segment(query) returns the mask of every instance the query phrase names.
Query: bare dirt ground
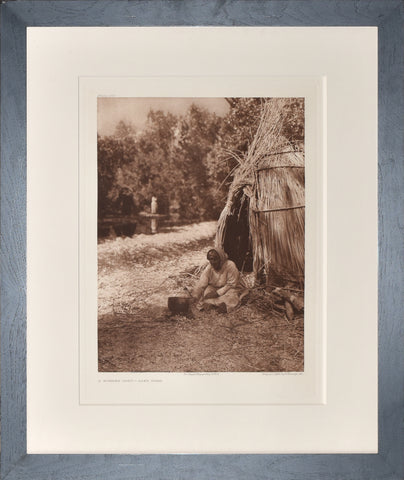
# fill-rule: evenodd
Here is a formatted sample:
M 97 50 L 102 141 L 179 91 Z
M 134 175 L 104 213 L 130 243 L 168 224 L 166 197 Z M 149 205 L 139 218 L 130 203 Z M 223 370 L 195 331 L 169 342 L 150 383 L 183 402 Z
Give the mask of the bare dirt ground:
M 206 263 L 206 253 L 213 241 L 216 226 L 215 222 L 206 222 L 183 227 L 176 227 L 171 232 L 152 235 L 137 235 L 132 238 L 108 240 L 98 245 L 98 324 L 99 372 L 296 372 L 303 371 L 303 352 L 304 338 L 303 313 L 288 319 L 281 307 L 274 305 L 273 297 L 263 289 L 252 288 L 246 303 L 233 313 L 220 314 L 215 311 L 201 312 L 194 309 L 188 315 L 171 315 L 167 307 L 167 297 L 186 294 L 183 287 L 192 288 L 201 270 Z M 253 286 L 251 277 L 246 276 L 245 281 Z

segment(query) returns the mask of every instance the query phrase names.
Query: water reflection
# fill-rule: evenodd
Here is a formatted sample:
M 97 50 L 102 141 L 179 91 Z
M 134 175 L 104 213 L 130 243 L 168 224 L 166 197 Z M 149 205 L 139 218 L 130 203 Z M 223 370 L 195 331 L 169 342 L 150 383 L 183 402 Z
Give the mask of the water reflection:
M 177 219 L 169 218 L 146 217 L 138 216 L 140 217 L 126 218 L 106 218 L 98 222 L 98 242 L 108 239 L 111 239 L 117 237 L 131 237 L 136 234 L 142 234 L 151 235 L 163 232 L 169 232 L 174 227 L 183 225 L 187 222 L 182 222 Z

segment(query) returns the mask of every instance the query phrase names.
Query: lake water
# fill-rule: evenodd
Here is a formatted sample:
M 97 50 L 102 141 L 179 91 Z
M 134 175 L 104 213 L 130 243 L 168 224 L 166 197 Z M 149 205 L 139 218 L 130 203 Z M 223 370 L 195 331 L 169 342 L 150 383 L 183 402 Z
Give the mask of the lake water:
M 110 218 L 98 223 L 98 241 L 101 242 L 104 240 L 119 237 L 131 237 L 136 234 L 141 234 L 152 235 L 156 233 L 169 232 L 175 227 L 188 224 L 187 222 L 166 218 L 153 218 L 141 216 L 135 219 L 126 218 Z

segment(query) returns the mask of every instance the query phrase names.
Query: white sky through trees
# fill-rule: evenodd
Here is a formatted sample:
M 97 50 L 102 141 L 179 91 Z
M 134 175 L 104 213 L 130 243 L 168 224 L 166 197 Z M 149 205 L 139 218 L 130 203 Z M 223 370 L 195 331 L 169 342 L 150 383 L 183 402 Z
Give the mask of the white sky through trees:
M 126 123 L 130 123 L 138 130 L 142 130 L 146 122 L 150 109 L 173 113 L 175 115 L 183 115 L 192 103 L 205 108 L 209 111 L 220 116 L 226 115 L 230 107 L 224 98 L 138 98 L 98 97 L 98 133 L 103 136 L 113 134 L 117 125 L 121 120 Z

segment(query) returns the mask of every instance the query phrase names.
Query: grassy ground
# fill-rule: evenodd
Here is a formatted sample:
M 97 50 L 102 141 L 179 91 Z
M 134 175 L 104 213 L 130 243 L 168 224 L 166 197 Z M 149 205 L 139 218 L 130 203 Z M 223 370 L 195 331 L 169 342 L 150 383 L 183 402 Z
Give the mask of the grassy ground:
M 153 235 L 138 235 L 132 238 L 109 240 L 99 245 L 98 252 L 99 309 L 98 318 L 99 370 L 105 372 L 159 371 L 164 372 L 230 372 L 265 371 L 270 372 L 303 371 L 303 315 L 297 315 L 289 320 L 279 307 L 274 308 L 273 297 L 264 290 L 252 289 L 246 304 L 233 313 L 219 315 L 216 311 L 202 312 L 194 310 L 187 315 L 171 315 L 167 308 L 168 296 L 184 295 L 184 287 L 192 288 L 206 260 L 206 252 L 212 244 L 216 226 L 213 221 L 200 224 L 175 228 L 172 232 Z M 252 279 L 247 277 L 246 281 L 251 283 Z

